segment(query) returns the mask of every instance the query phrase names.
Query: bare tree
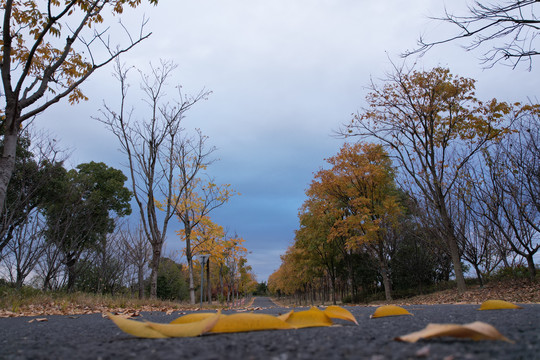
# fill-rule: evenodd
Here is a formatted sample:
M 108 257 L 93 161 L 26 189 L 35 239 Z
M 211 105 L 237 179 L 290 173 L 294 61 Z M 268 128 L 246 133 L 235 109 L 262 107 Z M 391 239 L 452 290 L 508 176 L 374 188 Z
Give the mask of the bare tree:
M 498 228 L 511 250 L 526 259 L 531 279 L 535 279 L 536 271 L 534 256 L 540 249 L 540 169 L 540 131 L 538 107 L 533 107 L 531 112 L 527 113 L 516 121 L 516 131 L 509 134 L 500 142 L 493 146 L 491 152 L 486 152 L 486 171 L 482 178 L 487 185 L 482 197 L 486 211 L 482 214 L 487 217 L 494 226 Z
M 118 112 L 106 105 L 101 112 L 103 117 L 99 119 L 119 139 L 121 150 L 127 157 L 131 180 L 131 188 L 140 213 L 142 227 L 152 247 L 150 296 L 156 299 L 158 268 L 169 222 L 174 215 L 179 196 L 185 185 L 174 187 L 175 175 L 179 168 L 177 155 L 185 152 L 189 157 L 198 158 L 202 156 L 198 151 L 203 148 L 196 143 L 192 144 L 183 134 L 181 123 L 187 111 L 200 100 L 206 99 L 210 92 L 203 89 L 196 96 L 186 96 L 181 91 L 181 86 L 177 87 L 178 92 L 176 100 L 169 103 L 166 99 L 166 82 L 176 68 L 174 63 L 162 60 L 159 67 L 151 66 L 151 72 L 148 76 L 141 72 L 141 88 L 144 94 L 144 102 L 148 107 L 148 115 L 139 121 L 134 118 L 135 108 L 128 109 L 127 99 L 128 87 L 128 73 L 130 69 L 116 62 L 115 75 L 120 84 L 121 98 Z M 157 215 L 157 201 L 161 202 L 162 217 Z M 195 177 L 188 177 L 188 183 Z M 136 113 L 142 113 L 140 107 Z
M 145 235 L 144 230 L 140 224 L 139 224 L 134 231 L 127 227 L 123 230 L 123 242 L 122 246 L 126 262 L 135 268 L 139 299 L 144 299 L 144 280 L 145 268 L 149 261 L 151 253 L 151 247 Z
M 133 37 L 126 31 L 128 44 L 124 47 L 116 46 L 110 43 L 108 29 L 99 29 L 104 14 L 113 13 L 119 15 L 126 6 L 136 7 L 141 2 L 137 0 L 112 0 L 24 1 L 5 0 L 0 4 L 3 14 L 3 21 L 1 26 L 2 46 L 0 58 L 0 71 L 3 90 L 3 108 L 0 113 L 4 144 L 0 161 L 0 215 L 2 214 L 7 190 L 15 165 L 17 143 L 23 122 L 31 119 L 62 99 L 67 97 L 71 104 L 86 99 L 78 87 L 98 69 L 104 66 L 121 54 L 129 50 L 148 37 L 151 33 L 144 33 L 144 22 L 137 37 Z M 98 53 L 105 54 L 104 58 L 99 59 Z M 157 4 L 157 0 L 148 0 L 153 4 Z M 88 55 L 89 59 L 85 58 L 83 52 Z M 98 51 L 100 44 L 103 51 Z
M 418 39 L 419 47 L 404 54 L 406 56 L 417 53 L 423 54 L 434 46 L 464 39 L 470 39 L 469 44 L 464 46 L 467 51 L 473 50 L 489 43 L 490 48 L 483 55 L 482 61 L 488 68 L 499 62 L 509 62 L 514 68 L 522 61 L 528 62 L 529 71 L 532 67 L 533 57 L 540 54 L 536 47 L 537 38 L 540 28 L 540 21 L 535 14 L 535 10 L 538 11 L 540 5 L 538 0 L 500 0 L 495 2 L 487 2 L 474 1 L 472 5 L 468 7 L 468 15 L 461 16 L 452 14 L 447 9 L 444 16 L 436 19 L 454 25 L 459 31 L 456 35 L 441 40 L 427 41 L 423 38 Z
M 10 279 L 17 287 L 21 287 L 29 274 L 33 271 L 46 248 L 46 244 L 43 234 L 44 220 L 39 214 L 38 210 L 34 208 L 26 218 L 24 223 L 16 228 L 13 235 L 13 240 L 6 247 L 7 251 L 3 254 L 2 260 L 10 275 Z

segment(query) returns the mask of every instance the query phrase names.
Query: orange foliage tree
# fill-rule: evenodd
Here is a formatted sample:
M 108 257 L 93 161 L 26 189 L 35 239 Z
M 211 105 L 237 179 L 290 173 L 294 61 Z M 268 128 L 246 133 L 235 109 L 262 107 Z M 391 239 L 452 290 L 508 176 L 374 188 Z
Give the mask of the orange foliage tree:
M 315 178 L 306 192 L 308 197 L 300 211 L 300 229 L 296 231 L 295 242 L 282 257 L 282 264 L 279 270 L 271 276 L 268 287 L 272 290 L 279 290 L 285 294 L 291 294 L 298 290 L 307 291 L 307 286 L 314 277 L 320 277 L 323 271 L 330 280 L 332 291 L 332 301 L 336 303 L 336 283 L 338 263 L 347 263 L 349 274 L 354 274 L 352 267 L 352 255 L 356 253 L 368 252 L 377 259 L 387 298 L 391 300 L 391 285 L 388 268 L 389 254 L 388 237 L 393 234 L 392 229 L 401 213 L 401 209 L 398 199 L 391 160 L 381 145 L 366 143 L 358 143 L 353 145 L 345 144 L 337 155 L 326 160 L 333 166 L 327 170 L 321 170 L 315 174 Z M 354 288 L 355 282 L 352 278 L 351 283 Z

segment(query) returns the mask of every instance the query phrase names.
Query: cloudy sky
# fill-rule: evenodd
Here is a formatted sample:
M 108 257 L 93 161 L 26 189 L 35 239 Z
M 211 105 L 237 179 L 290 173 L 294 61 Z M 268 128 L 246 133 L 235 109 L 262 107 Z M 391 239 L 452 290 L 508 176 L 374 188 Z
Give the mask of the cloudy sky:
M 209 138 L 209 143 L 218 148 L 216 155 L 219 159 L 210 170 L 218 183 L 228 183 L 241 194 L 212 215 L 214 221 L 243 237 L 250 252 L 248 259 L 259 281 L 264 281 L 280 264 L 280 256 L 293 241 L 298 210 L 305 198 L 304 193 L 313 175 L 324 163 L 324 159 L 337 153 L 343 141 L 332 136 L 333 131 L 351 118 L 351 114 L 362 108 L 370 79 L 376 81 L 392 70 L 392 63 L 403 64 L 399 54 L 414 47 L 419 35 L 438 40 L 453 29 L 428 17 L 443 14 L 445 1 L 421 0 L 402 1 L 332 0 L 161 0 L 157 7 L 143 6 L 135 11 L 126 10 L 124 20 L 127 26 L 135 30 L 143 15 L 150 19 L 146 27 L 153 35 L 123 58 L 123 62 L 143 68 L 162 59 L 173 61 L 179 65 L 169 84 L 182 84 L 184 93 L 197 93 L 202 87 L 213 92 L 207 100 L 196 105 L 187 115 L 184 125 L 186 129 L 200 128 Z M 70 166 L 89 161 L 101 161 L 125 171 L 116 139 L 95 119 L 103 103 L 114 104 L 118 101 L 118 85 L 111 76 L 112 68 L 104 68 L 81 87 L 90 100 L 72 107 L 62 102 L 38 117 L 35 124 L 48 130 L 63 146 L 71 150 Z M 478 60 L 482 52 L 467 53 L 456 43 L 435 48 L 422 58 L 406 60 L 409 65 L 416 61 L 416 69 L 428 69 L 438 65 L 449 67 L 453 73 L 476 79 L 479 98 L 515 101 L 537 97 L 538 70 L 529 71 L 523 66 L 514 70 L 500 65 L 484 71 Z M 168 251 L 182 248 L 179 240 L 171 230 L 166 246 Z M 466 2 L 448 1 L 447 9 L 460 13 Z M 134 76 L 132 83 L 136 87 L 139 81 Z M 179 223 L 173 222 L 173 229 L 179 229 Z

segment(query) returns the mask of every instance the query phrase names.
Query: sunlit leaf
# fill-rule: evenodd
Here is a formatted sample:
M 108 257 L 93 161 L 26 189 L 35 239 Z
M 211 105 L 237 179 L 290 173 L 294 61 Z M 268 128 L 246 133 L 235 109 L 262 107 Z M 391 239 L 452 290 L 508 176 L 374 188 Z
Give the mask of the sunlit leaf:
M 145 323 L 139 321 L 131 320 L 125 318 L 121 316 L 115 315 L 108 313 L 108 317 L 124 332 L 138 337 L 145 338 L 165 338 L 168 337 L 155 330 L 151 328 Z
M 322 311 L 315 307 L 311 307 L 309 310 L 297 312 L 292 311 L 292 312 L 282 315 L 281 316 L 282 319 L 286 317 L 286 322 L 295 328 L 317 327 L 332 326 L 332 321 L 329 316 Z
M 267 330 L 290 329 L 294 327 L 275 316 L 266 314 L 240 313 L 241 314 L 221 315 L 219 320 L 211 330 L 210 333 L 226 333 L 239 332 L 254 331 Z
M 199 336 L 210 331 L 217 323 L 221 316 L 220 311 L 202 320 L 189 323 L 179 324 L 163 324 L 159 323 L 147 322 L 146 323 L 149 327 L 168 337 L 192 337 Z
M 405 309 L 401 307 L 393 305 L 384 305 L 386 306 L 381 306 L 375 310 L 374 314 L 369 317 L 374 318 L 392 316 L 409 315 L 413 315 Z
M 332 305 L 333 306 L 329 306 L 323 311 L 329 318 L 336 319 L 340 319 L 349 321 L 353 322 L 358 325 L 358 323 L 354 316 L 347 310 L 343 308 L 338 306 Z
M 421 339 L 427 339 L 437 337 L 444 337 L 469 338 L 473 340 L 500 340 L 512 343 L 514 342 L 502 335 L 496 328 L 489 324 L 479 321 L 463 325 L 455 324 L 429 324 L 425 329 L 395 338 L 395 340 L 414 343 Z
M 523 308 L 519 306 L 509 302 L 501 300 L 488 300 L 484 302 L 483 302 L 478 310 L 487 310 L 506 309 L 521 309 Z

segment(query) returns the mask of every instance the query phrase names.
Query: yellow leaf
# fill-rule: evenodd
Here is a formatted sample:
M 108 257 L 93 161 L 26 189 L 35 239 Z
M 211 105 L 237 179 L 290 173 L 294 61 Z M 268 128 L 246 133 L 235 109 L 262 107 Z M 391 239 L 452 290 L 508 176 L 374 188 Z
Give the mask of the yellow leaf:
M 214 313 L 194 313 L 186 315 L 185 315 L 176 319 L 170 322 L 172 323 L 169 324 L 183 324 L 196 322 L 204 320 L 216 314 Z
M 223 333 L 240 332 L 266 330 L 289 329 L 294 328 L 286 322 L 274 316 L 266 314 L 240 313 L 241 314 L 221 315 L 220 319 L 211 330 L 210 333 Z
M 145 338 L 166 338 L 166 336 L 155 330 L 151 328 L 146 324 L 142 322 L 133 320 L 126 319 L 121 316 L 115 315 L 108 313 L 108 317 L 124 332 L 138 337 Z
M 353 322 L 357 325 L 359 324 L 358 323 L 354 316 L 347 310 L 343 308 L 338 306 L 332 305 L 333 306 L 328 306 L 323 312 L 330 318 L 340 319 L 349 321 Z
M 427 339 L 435 337 L 442 337 L 447 336 L 461 338 L 469 338 L 475 340 L 500 340 L 513 343 L 513 341 L 503 336 L 496 328 L 489 324 L 479 321 L 463 325 L 455 324 L 429 324 L 425 329 L 395 338 L 395 340 L 414 343 L 421 339 Z
M 519 306 L 509 302 L 501 300 L 488 300 L 484 302 L 483 302 L 478 310 L 487 310 L 506 309 L 521 309 L 523 308 Z
M 218 312 L 202 320 L 194 322 L 181 324 L 164 324 L 149 322 L 145 322 L 149 327 L 168 337 L 192 337 L 199 336 L 205 333 L 210 331 L 216 324 L 220 318 L 221 314 Z
M 297 312 L 291 312 L 287 314 L 282 315 L 281 314 L 282 318 L 286 317 L 286 322 L 295 328 L 315 327 L 332 326 L 332 320 L 322 311 L 317 308 L 313 307 L 309 310 Z
M 381 306 L 375 310 L 374 314 L 369 317 L 374 318 L 375 318 L 391 316 L 408 315 L 413 315 L 410 313 L 405 309 L 401 307 L 393 305 L 384 305 L 386 306 Z

